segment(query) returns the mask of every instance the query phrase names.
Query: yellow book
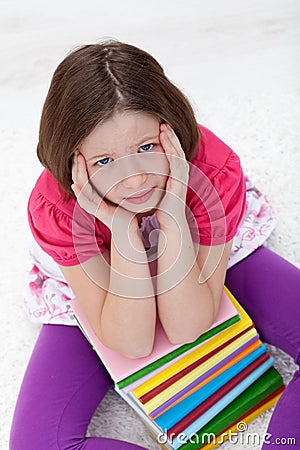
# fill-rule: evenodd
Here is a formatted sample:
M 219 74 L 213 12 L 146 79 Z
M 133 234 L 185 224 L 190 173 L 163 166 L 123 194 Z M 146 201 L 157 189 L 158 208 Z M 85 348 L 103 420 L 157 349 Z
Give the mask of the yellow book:
M 256 330 L 253 328 L 246 333 L 241 336 L 216 354 L 215 354 L 201 365 L 184 376 L 143 405 L 143 408 L 147 414 L 151 413 L 156 408 L 190 384 L 202 375 L 236 350 L 256 336 L 257 334 Z
M 241 360 L 262 345 L 262 342 L 258 339 L 250 345 L 240 353 L 231 359 L 225 364 L 223 365 L 217 370 L 207 377 L 201 382 L 178 398 L 178 399 L 173 401 L 171 405 L 167 405 L 164 409 L 157 414 L 151 414 L 151 417 L 155 420 L 158 416 L 174 406 L 206 384 L 215 378 Z

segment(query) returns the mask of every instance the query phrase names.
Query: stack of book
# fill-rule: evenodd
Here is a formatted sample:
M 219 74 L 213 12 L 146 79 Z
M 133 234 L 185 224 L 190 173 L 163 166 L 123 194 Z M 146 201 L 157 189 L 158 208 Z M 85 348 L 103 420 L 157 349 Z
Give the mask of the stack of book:
M 110 374 L 115 384 L 115 390 L 137 413 L 155 435 L 157 440 L 164 448 L 177 450 L 200 449 L 208 449 L 216 447 L 233 433 L 244 430 L 248 423 L 276 403 L 284 389 L 283 380 L 273 366 L 274 361 L 261 341 L 252 321 L 225 286 L 219 312 L 213 326 L 192 343 L 183 345 L 171 345 L 158 321 L 153 352 L 147 357 L 136 359 L 129 359 L 107 348 L 97 339 L 74 299 L 73 306 L 78 323 Z

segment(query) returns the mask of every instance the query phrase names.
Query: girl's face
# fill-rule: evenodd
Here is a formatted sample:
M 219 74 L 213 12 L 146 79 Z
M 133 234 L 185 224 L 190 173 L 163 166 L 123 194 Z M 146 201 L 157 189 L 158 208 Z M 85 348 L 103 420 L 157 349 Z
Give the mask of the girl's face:
M 83 141 L 78 151 L 85 157 L 88 174 L 91 182 L 101 196 L 110 201 L 121 206 L 126 209 L 136 213 L 149 211 L 156 208 L 163 196 L 169 172 L 169 164 L 164 150 L 160 141 L 160 125 L 157 119 L 147 113 L 131 112 L 117 113 L 110 119 L 96 127 Z

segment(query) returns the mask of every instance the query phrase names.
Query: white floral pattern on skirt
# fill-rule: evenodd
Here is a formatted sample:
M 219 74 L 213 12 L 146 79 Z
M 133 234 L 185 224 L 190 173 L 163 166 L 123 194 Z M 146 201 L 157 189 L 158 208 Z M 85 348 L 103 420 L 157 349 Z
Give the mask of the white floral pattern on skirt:
M 277 223 L 273 210 L 268 200 L 251 182 L 247 176 L 246 179 L 246 209 L 243 220 L 239 226 L 238 231 L 234 238 L 231 252 L 227 268 L 229 268 L 243 259 L 264 243 L 273 231 Z
M 33 241 L 30 253 L 30 260 L 27 275 L 24 296 L 24 302 L 27 313 L 33 322 L 40 323 L 72 325 L 76 325 L 70 301 L 74 297 L 74 293 L 65 280 L 57 264 Z M 234 238 L 228 265 L 228 269 L 243 259 L 264 243 L 271 233 L 276 225 L 276 220 L 271 206 L 267 199 L 251 182 L 246 176 L 246 209 L 244 217 Z M 158 232 L 150 233 L 160 227 L 155 214 L 143 218 L 140 227 L 140 233 L 146 248 L 150 246 L 152 250 L 157 244 Z M 153 260 L 153 251 L 147 253 Z

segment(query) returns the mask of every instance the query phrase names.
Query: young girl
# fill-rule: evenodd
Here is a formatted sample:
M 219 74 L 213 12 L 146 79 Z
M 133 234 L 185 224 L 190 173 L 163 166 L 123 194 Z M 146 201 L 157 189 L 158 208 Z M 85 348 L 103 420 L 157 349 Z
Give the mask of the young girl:
M 21 387 L 13 420 L 10 442 L 10 450 L 92 449 L 139 449 L 137 445 L 105 438 L 86 438 L 86 432 L 93 413 L 113 383 L 96 354 L 75 323 L 72 307 L 77 302 L 99 338 L 106 346 L 133 359 L 151 354 L 156 320 L 158 316 L 171 343 L 179 344 L 192 342 L 212 324 L 219 308 L 224 282 L 251 316 L 262 338 L 286 351 L 299 362 L 299 301 L 300 281 L 299 270 L 262 245 L 273 229 L 275 222 L 269 202 L 243 174 L 238 156 L 208 129 L 198 124 L 188 100 L 166 77 L 162 68 L 149 54 L 133 46 L 115 41 L 107 41 L 99 44 L 83 46 L 67 56 L 55 71 L 41 117 L 38 156 L 45 168 L 35 185 L 29 200 L 28 217 L 34 239 L 25 300 L 27 310 L 32 320 L 43 324 Z M 300 443 L 299 394 L 300 380 L 297 372 L 277 405 L 269 427 L 272 441 L 278 437 L 297 437 Z

